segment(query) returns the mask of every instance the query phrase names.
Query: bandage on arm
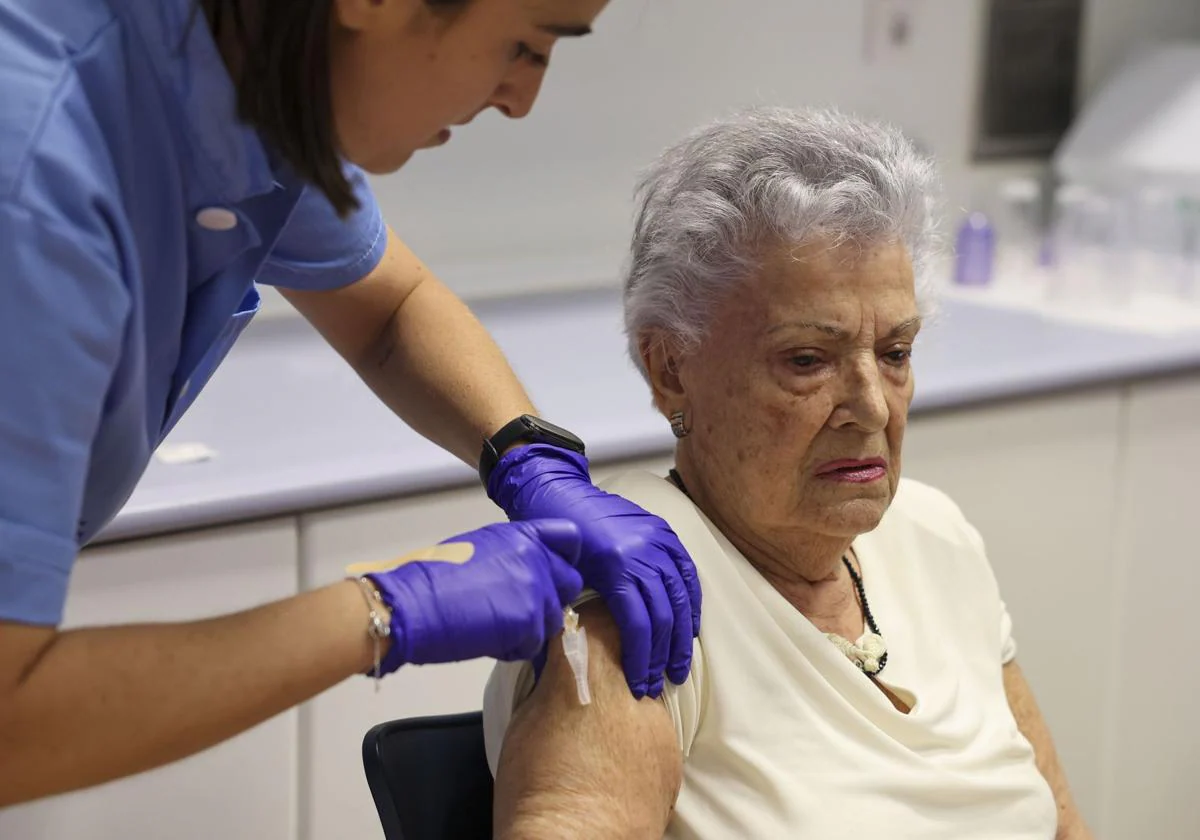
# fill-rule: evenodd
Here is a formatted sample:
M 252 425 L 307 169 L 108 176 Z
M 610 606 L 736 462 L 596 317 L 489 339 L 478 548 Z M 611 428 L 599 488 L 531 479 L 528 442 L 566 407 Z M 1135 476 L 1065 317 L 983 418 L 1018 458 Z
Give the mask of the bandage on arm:
M 596 600 L 579 608 L 581 629 L 586 630 L 591 704 L 581 706 L 575 679 L 561 644 L 551 644 L 546 666 L 534 691 L 516 710 L 505 735 L 496 776 L 495 799 L 495 837 L 505 840 L 535 840 L 573 836 L 616 837 L 661 837 L 666 828 L 682 777 L 682 755 L 670 713 L 661 700 L 635 700 L 627 687 L 621 666 L 618 632 L 605 607 Z
M 564 627 L 562 637 L 563 652 L 566 662 L 572 673 L 575 683 L 579 704 L 586 706 L 591 702 L 588 678 L 588 652 L 586 631 L 580 624 L 579 614 L 569 605 L 564 611 Z

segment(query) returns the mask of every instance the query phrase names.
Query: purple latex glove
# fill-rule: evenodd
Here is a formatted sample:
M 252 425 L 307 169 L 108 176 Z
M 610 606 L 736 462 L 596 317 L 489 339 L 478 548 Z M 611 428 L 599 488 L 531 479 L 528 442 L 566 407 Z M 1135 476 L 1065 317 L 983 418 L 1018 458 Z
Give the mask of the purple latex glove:
M 586 586 L 596 590 L 604 600 L 620 631 L 623 669 L 630 688 L 636 697 L 661 695 L 664 674 L 677 685 L 685 681 L 690 670 L 693 638 L 700 626 L 701 591 L 692 560 L 667 523 L 625 499 L 599 490 L 591 483 L 586 457 L 546 444 L 533 444 L 512 449 L 499 460 L 488 481 L 488 494 L 515 521 L 544 517 L 568 519 L 577 524 L 583 537 L 578 567 Z
M 391 612 L 392 644 L 380 667 L 387 674 L 404 664 L 440 663 L 486 657 L 509 661 L 532 659 L 563 626 L 563 608 L 581 593 L 582 579 L 572 566 L 579 554 L 581 537 L 577 526 L 565 520 L 541 520 L 490 525 L 449 539 L 439 545 L 468 543 L 474 550 L 467 561 L 421 560 L 369 575 Z

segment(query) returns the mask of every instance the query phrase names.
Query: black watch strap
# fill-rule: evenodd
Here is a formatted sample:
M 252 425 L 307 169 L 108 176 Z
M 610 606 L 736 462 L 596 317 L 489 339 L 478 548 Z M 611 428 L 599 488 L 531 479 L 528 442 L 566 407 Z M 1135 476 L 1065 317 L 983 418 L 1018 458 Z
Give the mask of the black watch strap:
M 563 428 L 531 415 L 522 415 L 507 424 L 489 439 L 485 439 L 480 459 L 479 466 L 480 477 L 486 488 L 491 474 L 504 452 L 516 443 L 544 443 L 579 453 L 584 454 L 586 448 L 580 438 Z

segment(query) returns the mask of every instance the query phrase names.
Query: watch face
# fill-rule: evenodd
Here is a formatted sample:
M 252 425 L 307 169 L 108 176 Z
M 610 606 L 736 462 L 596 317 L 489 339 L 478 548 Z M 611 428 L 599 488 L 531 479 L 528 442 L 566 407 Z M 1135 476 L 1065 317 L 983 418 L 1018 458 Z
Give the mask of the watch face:
M 583 441 L 567 430 L 541 419 L 527 416 L 525 419 L 531 430 L 543 438 L 562 445 L 567 448 L 574 449 L 580 452 L 584 451 Z

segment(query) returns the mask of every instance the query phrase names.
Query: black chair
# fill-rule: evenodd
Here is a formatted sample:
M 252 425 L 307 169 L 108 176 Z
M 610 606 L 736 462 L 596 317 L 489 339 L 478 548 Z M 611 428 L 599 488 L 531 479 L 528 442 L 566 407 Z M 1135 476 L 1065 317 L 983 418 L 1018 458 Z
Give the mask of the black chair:
M 485 752 L 481 712 L 393 721 L 374 726 L 363 739 L 363 756 L 365 772 L 387 840 L 491 840 L 493 783 Z

